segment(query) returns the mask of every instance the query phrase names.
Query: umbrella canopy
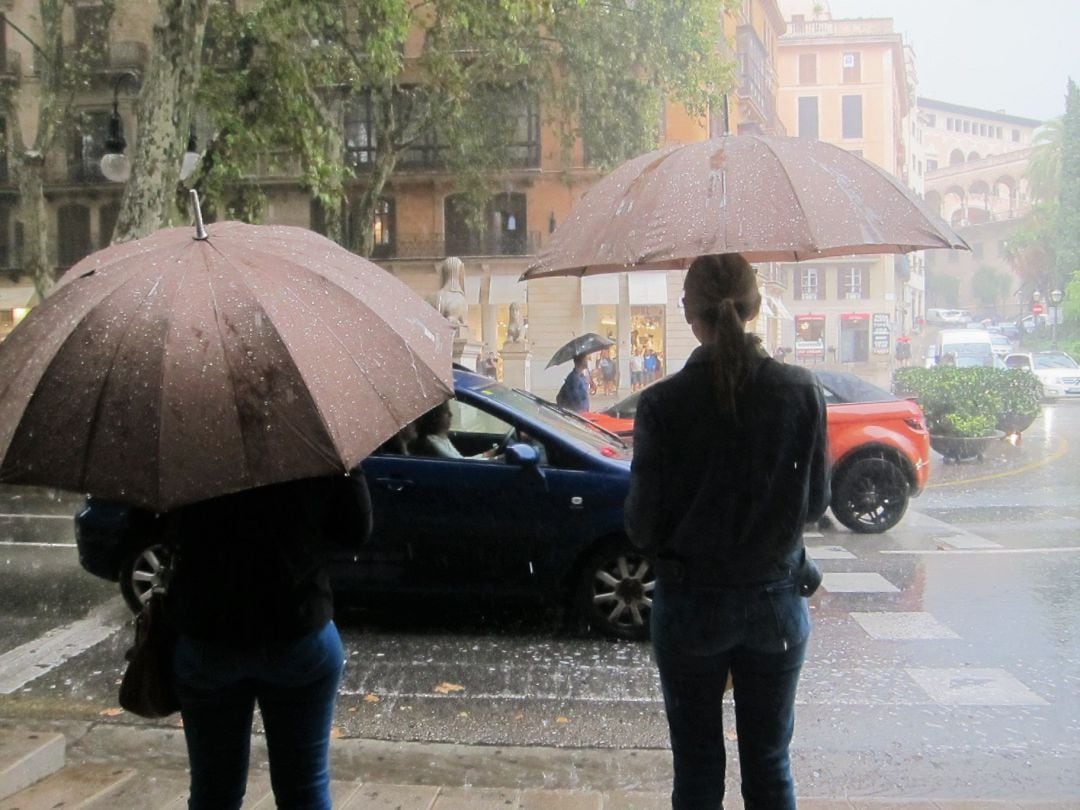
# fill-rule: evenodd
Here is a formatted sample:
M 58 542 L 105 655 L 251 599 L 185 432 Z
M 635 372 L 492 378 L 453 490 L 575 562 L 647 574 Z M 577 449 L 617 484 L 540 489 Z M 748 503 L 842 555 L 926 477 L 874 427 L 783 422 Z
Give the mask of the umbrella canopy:
M 553 354 L 546 367 L 547 368 L 573 360 L 576 356 L 597 352 L 614 345 L 614 341 L 591 332 L 576 337 L 561 347 Z
M 0 345 L 0 482 L 56 486 L 162 511 L 199 500 L 270 483 L 348 470 L 402 426 L 452 395 L 452 335 L 448 321 L 410 289 L 381 268 L 302 228 L 224 222 L 211 226 L 210 238 L 193 238 L 191 228 L 164 229 L 144 239 L 106 248 L 73 266 L 50 295 Z
M 752 261 L 795 261 L 840 255 L 905 252 L 925 248 L 969 248 L 951 228 L 886 171 L 837 146 L 810 139 L 732 134 L 711 140 L 663 148 L 627 161 L 594 186 L 582 197 L 522 279 L 641 270 L 683 269 L 696 255 L 739 252 Z

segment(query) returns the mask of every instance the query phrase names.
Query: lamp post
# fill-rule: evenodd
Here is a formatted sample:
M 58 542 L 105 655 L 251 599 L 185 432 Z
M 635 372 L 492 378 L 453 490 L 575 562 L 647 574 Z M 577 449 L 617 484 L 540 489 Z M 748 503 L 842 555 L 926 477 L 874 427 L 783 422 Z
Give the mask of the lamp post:
M 113 105 L 108 124 L 108 132 L 105 142 L 106 153 L 101 157 L 100 166 L 101 172 L 108 181 L 121 183 L 125 182 L 130 178 L 131 168 L 130 159 L 125 155 L 126 143 L 123 130 L 123 123 L 118 106 L 120 86 L 125 77 L 137 82 L 137 78 L 133 72 L 124 72 L 116 76 L 113 85 Z
M 1052 348 L 1056 351 L 1058 347 L 1057 338 L 1057 325 L 1060 309 L 1060 305 L 1064 296 L 1063 292 L 1059 289 L 1055 289 L 1050 292 L 1050 300 L 1052 304 L 1051 318 L 1052 328 Z

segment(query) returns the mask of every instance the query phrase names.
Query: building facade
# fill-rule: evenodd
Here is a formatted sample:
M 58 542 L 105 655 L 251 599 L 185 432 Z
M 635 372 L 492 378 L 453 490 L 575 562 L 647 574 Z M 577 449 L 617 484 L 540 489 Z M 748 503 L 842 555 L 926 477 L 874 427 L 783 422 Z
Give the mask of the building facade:
M 830 142 L 882 167 L 915 190 L 922 184 L 919 160 L 911 158 L 920 145 L 913 119 L 915 91 L 914 61 L 900 34 L 894 31 L 891 19 L 833 19 L 827 3 L 787 0 L 781 4 L 787 19 L 787 31 L 779 42 L 779 114 L 790 134 Z M 833 259 L 784 265 L 787 286 L 784 300 L 794 317 L 792 337 L 796 359 L 801 362 L 839 363 L 870 374 L 890 365 L 897 338 L 908 333 L 925 307 L 921 257 L 916 255 L 900 256 L 885 255 Z

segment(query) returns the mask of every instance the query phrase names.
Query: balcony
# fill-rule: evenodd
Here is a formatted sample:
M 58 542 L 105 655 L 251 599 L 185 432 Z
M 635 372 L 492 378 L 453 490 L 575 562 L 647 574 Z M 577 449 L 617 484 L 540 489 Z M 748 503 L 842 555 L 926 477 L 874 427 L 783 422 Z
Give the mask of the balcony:
M 376 245 L 373 251 L 373 258 L 405 259 L 441 258 L 450 254 L 465 257 L 486 256 L 530 256 L 536 254 L 541 238 L 539 232 L 527 232 L 516 238 L 498 234 L 460 234 L 449 239 L 442 233 L 398 233 L 390 244 Z
M 788 23 L 784 39 L 799 37 L 861 37 L 896 36 L 891 18 L 808 20 L 795 18 Z
M 751 25 L 741 25 L 737 30 L 737 53 L 740 69 L 739 86 L 738 91 L 740 100 L 749 110 L 752 120 L 767 131 L 775 130 L 777 120 L 775 98 L 777 81 L 774 67 L 770 61 L 767 49 Z

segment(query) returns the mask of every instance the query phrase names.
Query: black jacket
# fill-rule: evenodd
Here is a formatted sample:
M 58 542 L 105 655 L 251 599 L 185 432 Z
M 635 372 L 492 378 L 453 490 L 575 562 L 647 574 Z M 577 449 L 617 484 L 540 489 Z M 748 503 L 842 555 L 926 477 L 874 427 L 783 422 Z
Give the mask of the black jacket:
M 364 477 L 360 473 L 299 480 L 261 487 L 182 507 L 163 517 L 165 538 L 177 544 L 177 561 L 166 601 L 169 614 L 178 631 L 197 637 L 225 641 L 236 646 L 296 638 L 319 629 L 332 618 L 332 595 L 324 564 L 334 548 L 356 548 L 369 537 L 372 525 L 370 496 Z
M 712 390 L 710 350 L 702 346 L 694 351 L 683 370 L 643 391 L 636 411 L 631 486 L 626 505 L 626 527 L 633 543 L 661 557 L 685 562 L 687 569 L 706 572 L 710 581 L 720 585 L 745 585 L 780 579 L 789 574 L 800 558 L 804 523 L 821 517 L 830 499 L 827 454 L 826 411 L 820 387 L 810 371 L 762 357 L 745 394 L 738 403 L 737 422 L 721 416 Z

